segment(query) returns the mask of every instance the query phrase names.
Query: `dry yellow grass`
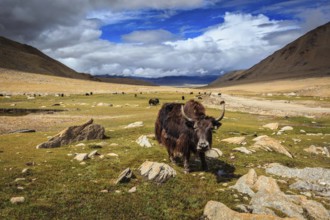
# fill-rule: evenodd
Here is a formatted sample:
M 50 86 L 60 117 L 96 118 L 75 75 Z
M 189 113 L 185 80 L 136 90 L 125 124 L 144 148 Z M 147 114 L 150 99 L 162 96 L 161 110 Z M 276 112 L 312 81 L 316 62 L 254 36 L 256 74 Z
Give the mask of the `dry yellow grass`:
M 89 92 L 98 93 L 128 92 L 150 92 L 173 91 L 173 88 L 169 87 L 147 86 L 126 85 L 122 84 L 105 83 L 85 80 L 74 79 L 44 75 L 24 72 L 0 68 L 0 93 L 13 94 L 34 93 L 51 94 L 60 93 L 73 94 L 77 94 Z M 185 89 L 178 89 L 174 89 L 180 91 L 185 91 Z
M 281 80 L 266 82 L 262 82 L 252 83 L 225 87 L 219 88 L 223 93 L 238 94 L 257 94 L 277 92 L 299 92 L 300 95 L 311 96 L 330 97 L 330 77 L 320 77 L 318 78 L 294 79 Z M 210 89 L 214 91 L 219 91 L 219 89 Z
M 176 91 L 183 92 L 189 92 L 192 90 L 188 88 L 178 88 L 162 86 L 142 86 L 130 85 L 107 83 L 83 80 L 51 76 L 17 71 L 0 68 L 0 92 L 8 94 L 39 93 L 46 94 L 64 93 L 69 94 L 83 94 L 87 92 L 100 93 L 126 92 L 130 93 L 149 92 L 172 92 Z M 210 89 L 203 89 L 203 91 L 209 91 L 220 92 L 230 94 L 244 95 L 248 94 L 259 95 L 263 93 L 290 92 L 299 92 L 299 95 L 308 96 L 330 97 L 330 77 L 322 77 L 320 78 L 294 79 L 281 80 L 266 82 L 261 82 Z

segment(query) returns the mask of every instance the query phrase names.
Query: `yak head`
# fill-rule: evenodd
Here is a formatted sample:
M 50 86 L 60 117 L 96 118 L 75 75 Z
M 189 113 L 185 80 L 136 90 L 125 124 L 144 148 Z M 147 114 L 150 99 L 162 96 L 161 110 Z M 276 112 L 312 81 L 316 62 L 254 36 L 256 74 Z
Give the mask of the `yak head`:
M 224 101 L 221 101 L 220 105 L 222 106 L 222 111 L 219 117 L 215 118 L 210 116 L 206 116 L 206 115 L 202 113 L 200 114 L 196 117 L 188 117 L 185 112 L 183 105 L 182 105 L 181 109 L 181 113 L 184 118 L 185 118 L 187 126 L 191 127 L 193 129 L 194 135 L 194 141 L 196 145 L 196 148 L 198 152 L 204 152 L 210 149 L 212 145 L 212 132 L 217 129 L 222 125 L 220 121 L 223 119 L 225 111 L 225 105 Z

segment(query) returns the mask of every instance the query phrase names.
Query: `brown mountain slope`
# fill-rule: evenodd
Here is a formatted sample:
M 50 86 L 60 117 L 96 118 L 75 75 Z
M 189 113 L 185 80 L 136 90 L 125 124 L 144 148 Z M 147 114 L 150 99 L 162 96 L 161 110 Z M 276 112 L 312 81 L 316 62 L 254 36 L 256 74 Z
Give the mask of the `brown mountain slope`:
M 140 85 L 153 85 L 153 84 L 140 80 L 133 79 L 127 78 L 119 78 L 121 79 L 113 78 L 109 79 L 101 78 L 87 74 L 79 73 L 56 60 L 51 58 L 40 51 L 34 47 L 11 40 L 4 37 L 0 36 L 0 68 L 4 69 L 0 69 L 0 73 L 5 69 L 24 72 L 35 73 L 54 76 L 71 78 L 106 82 L 119 84 Z
M 24 44 L 19 43 L 6 38 L 0 36 L 0 67 L 2 68 L 28 72 L 35 73 L 57 76 L 64 77 L 80 79 L 94 79 L 91 75 L 79 73 L 59 62 L 49 57 L 37 49 L 31 46 Z
M 231 85 L 274 80 L 294 78 L 304 78 L 315 77 L 330 76 L 330 22 L 307 33 L 291 43 L 282 48 L 249 69 L 241 72 L 236 71 L 226 74 L 210 84 L 211 87 Z

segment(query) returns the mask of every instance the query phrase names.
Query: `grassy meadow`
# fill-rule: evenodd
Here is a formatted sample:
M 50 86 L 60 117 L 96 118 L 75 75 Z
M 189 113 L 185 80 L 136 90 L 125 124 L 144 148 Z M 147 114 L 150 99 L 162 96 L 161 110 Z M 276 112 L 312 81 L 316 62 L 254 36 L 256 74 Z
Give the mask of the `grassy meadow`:
M 205 204 L 210 200 L 219 200 L 234 210 L 237 204 L 248 204 L 241 194 L 227 188 L 235 183 L 240 176 L 246 174 L 250 168 L 254 168 L 259 175 L 264 173 L 262 166 L 268 163 L 276 162 L 292 167 L 321 167 L 330 168 L 330 159 L 323 156 L 306 153 L 303 149 L 313 144 L 317 146 L 330 146 L 330 129 L 330 118 L 278 117 L 255 115 L 244 113 L 227 111 L 223 120 L 223 126 L 213 134 L 213 147 L 218 148 L 223 152 L 223 156 L 215 160 L 209 160 L 209 171 L 201 172 L 199 159 L 192 156 L 193 172 L 185 175 L 182 167 L 170 164 L 165 148 L 160 146 L 154 139 L 150 139 L 154 147 L 142 149 L 135 141 L 141 135 L 154 134 L 154 122 L 161 105 L 149 107 L 148 102 L 149 98 L 158 97 L 162 104 L 166 102 L 181 102 L 181 96 L 185 95 L 186 100 L 193 98 L 196 93 L 164 92 L 144 92 L 134 97 L 134 92 L 122 94 L 96 94 L 89 96 L 72 94 L 64 97 L 55 97 L 54 95 L 42 96 L 29 100 L 24 95 L 17 95 L 10 98 L 0 97 L 0 108 L 61 109 L 65 111 L 52 114 L 38 113 L 19 116 L 0 116 L 0 124 L 2 128 L 0 136 L 0 219 L 199 219 L 202 215 Z M 51 149 L 35 149 L 36 146 L 69 126 L 82 124 L 91 118 L 105 128 L 108 139 L 82 142 L 87 146 L 79 146 L 75 144 Z M 295 158 L 291 159 L 278 153 L 259 151 L 251 155 L 247 155 L 231 150 L 239 146 L 220 142 L 225 138 L 240 136 L 247 136 L 247 147 L 253 144 L 252 138 L 261 135 L 268 135 L 280 141 Z M 177 172 L 177 176 L 160 185 L 147 180 L 139 175 L 138 167 L 146 160 L 169 163 Z M 73 159 L 75 153 L 90 153 L 101 141 L 103 147 L 97 150 L 104 158 L 96 157 L 83 164 Z M 280 122 L 280 127 L 290 125 L 295 129 L 280 135 L 275 135 L 272 131 L 262 128 L 262 125 L 273 122 Z M 128 183 L 113 184 L 117 177 L 128 166 L 137 177 Z M 36 133 L 8 133 L 8 131 L 23 128 L 36 129 Z M 25 196 L 25 202 L 21 204 L 10 204 L 10 197 Z M 136 121 L 143 121 L 144 127 L 125 129 L 125 126 Z M 217 176 L 217 170 L 225 170 L 233 175 L 230 179 Z M 207 109 L 207 115 L 218 116 L 219 110 Z M 284 192 L 288 189 L 288 185 L 281 183 L 280 186 Z M 138 190 L 132 194 L 127 191 L 135 186 Z M 322 136 L 308 135 L 306 133 L 324 133 Z M 113 104 L 113 106 L 98 106 L 99 103 Z M 106 156 L 110 153 L 116 153 L 118 157 Z M 29 168 L 30 172 L 22 173 L 23 168 Z M 293 138 L 302 140 L 296 144 Z M 16 181 L 17 177 L 26 179 Z M 51 106 L 57 103 L 61 106 Z M 109 192 L 100 192 L 105 189 Z M 301 133 L 301 129 L 307 132 Z M 234 195 L 238 194 L 238 200 Z M 325 204 L 326 209 L 330 206 Z

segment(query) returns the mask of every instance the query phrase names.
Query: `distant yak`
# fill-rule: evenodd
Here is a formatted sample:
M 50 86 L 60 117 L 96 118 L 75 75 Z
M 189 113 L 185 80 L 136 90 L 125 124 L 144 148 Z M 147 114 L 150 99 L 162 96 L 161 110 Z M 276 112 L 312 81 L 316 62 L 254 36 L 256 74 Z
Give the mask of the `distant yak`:
M 198 154 L 201 160 L 202 169 L 207 170 L 207 165 L 204 153 L 212 147 L 212 131 L 217 129 L 222 125 L 220 121 L 223 119 L 225 111 L 225 106 L 223 100 L 220 104 L 222 107 L 222 112 L 218 118 L 211 117 L 206 115 L 204 106 L 200 103 L 191 99 L 186 104 L 174 103 L 165 103 L 160 110 L 155 124 L 155 135 L 158 142 L 166 148 L 171 162 L 175 163 L 176 157 L 183 157 L 184 167 L 185 173 L 190 172 L 190 168 L 189 161 L 191 152 L 192 153 Z
M 149 104 L 150 106 L 154 106 L 159 104 L 159 99 L 157 98 L 153 98 L 149 99 Z

